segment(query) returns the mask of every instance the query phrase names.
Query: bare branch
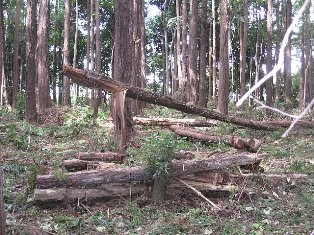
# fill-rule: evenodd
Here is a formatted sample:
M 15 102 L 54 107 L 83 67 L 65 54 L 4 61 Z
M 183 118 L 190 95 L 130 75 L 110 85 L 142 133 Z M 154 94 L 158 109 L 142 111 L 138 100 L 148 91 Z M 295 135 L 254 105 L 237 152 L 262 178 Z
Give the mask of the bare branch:
M 282 136 L 283 137 L 287 137 L 290 132 L 298 121 L 299 121 L 308 113 L 310 109 L 314 104 L 314 98 L 313 98 L 309 105 L 305 108 L 303 112 L 292 122 L 290 126 L 285 132 Z

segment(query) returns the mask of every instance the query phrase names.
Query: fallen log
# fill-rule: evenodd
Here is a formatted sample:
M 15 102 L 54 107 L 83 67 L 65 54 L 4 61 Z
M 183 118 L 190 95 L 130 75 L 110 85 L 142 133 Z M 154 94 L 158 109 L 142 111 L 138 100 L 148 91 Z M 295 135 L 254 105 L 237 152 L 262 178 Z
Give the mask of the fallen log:
M 66 173 L 62 180 L 53 175 L 38 175 L 36 179 L 35 187 L 41 189 L 69 187 L 80 188 L 93 188 L 97 187 L 99 189 L 106 187 L 107 184 L 112 183 L 141 183 L 150 182 L 153 180 L 153 176 L 148 173 L 145 168 L 136 166 L 138 167 L 112 167 L 107 169 L 87 171 L 70 173 Z M 264 154 L 248 154 L 242 153 L 230 155 L 224 153 L 215 155 L 207 159 L 202 160 L 174 161 L 170 164 L 168 172 L 170 172 L 172 176 L 177 177 L 183 175 L 191 174 L 215 170 L 235 166 L 249 165 L 258 163 L 268 156 Z
M 215 135 L 211 135 L 207 133 L 197 130 L 189 128 L 185 128 L 178 126 L 170 126 L 169 129 L 178 135 L 182 137 L 186 137 L 191 138 L 194 140 L 212 143 L 210 142 L 218 143 L 222 141 L 225 142 L 231 146 L 240 149 L 246 149 L 252 152 L 257 152 L 257 151 L 260 147 L 262 142 L 260 140 L 254 139 L 248 139 L 229 135 L 225 135 L 221 137 Z
M 67 171 L 71 171 L 71 172 L 75 171 L 79 171 L 86 170 L 90 167 L 93 166 L 99 166 L 100 162 L 98 161 L 87 161 L 76 159 L 71 159 L 69 160 L 65 160 L 63 161 L 63 165 Z
M 273 123 L 269 123 L 266 121 L 261 121 L 244 119 L 236 117 L 227 116 L 216 111 L 198 107 L 179 101 L 167 96 L 162 96 L 156 93 L 148 91 L 144 89 L 136 87 L 131 86 L 127 84 L 122 83 L 112 79 L 102 74 L 98 74 L 93 72 L 81 70 L 65 65 L 62 73 L 67 76 L 76 83 L 80 85 L 85 86 L 89 88 L 96 89 L 105 90 L 113 93 L 121 91 L 126 90 L 126 95 L 127 97 L 153 104 L 159 105 L 177 110 L 185 113 L 197 115 L 207 118 L 251 128 L 255 129 L 264 130 L 276 130 L 280 128 L 286 127 L 290 122 L 285 122 L 283 127 L 280 122 Z M 300 127 L 314 127 L 314 122 L 309 122 L 301 121 L 296 124 Z
M 185 119 L 165 118 L 155 118 L 157 117 L 151 118 L 133 117 L 133 119 L 134 123 L 138 125 L 149 126 L 162 126 L 181 125 L 185 126 L 202 127 L 210 127 L 214 126 L 218 124 L 218 122 L 214 120 L 200 119 Z
M 83 152 L 76 154 L 75 157 L 80 160 L 89 161 L 96 161 L 109 162 L 118 163 L 122 163 L 126 155 L 122 153 L 112 152 Z
M 77 199 L 84 199 L 88 200 L 89 199 L 104 198 L 123 197 L 127 197 L 142 194 L 149 189 L 144 185 L 117 184 L 107 184 L 105 188 L 99 189 L 91 189 L 69 188 L 63 188 L 41 189 L 35 189 L 34 194 L 33 201 L 59 201 Z
M 233 175 L 235 174 L 229 175 L 229 177 L 234 179 L 245 178 L 261 178 L 273 180 L 280 180 L 288 182 L 293 182 L 291 181 L 298 182 L 309 182 L 310 180 L 309 176 L 306 174 L 268 174 L 263 173 L 259 174 L 241 174 Z

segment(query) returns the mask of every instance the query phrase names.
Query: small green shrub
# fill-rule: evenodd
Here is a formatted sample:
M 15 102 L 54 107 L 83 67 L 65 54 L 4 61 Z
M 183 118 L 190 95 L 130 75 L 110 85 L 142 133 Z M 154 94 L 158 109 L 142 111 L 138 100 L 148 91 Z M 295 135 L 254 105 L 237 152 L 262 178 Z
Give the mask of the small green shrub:
M 76 135 L 80 134 L 83 128 L 86 127 L 91 127 L 93 123 L 93 112 L 90 108 L 90 107 L 83 106 L 78 106 L 77 110 L 74 111 L 67 115 L 66 118 L 65 125 L 66 123 L 66 128 L 72 132 L 72 135 L 76 136 Z
M 18 112 L 18 114 L 20 117 L 24 117 L 25 111 L 25 103 L 26 99 L 25 97 L 25 93 L 21 92 L 20 91 L 17 95 L 17 99 L 16 108 Z

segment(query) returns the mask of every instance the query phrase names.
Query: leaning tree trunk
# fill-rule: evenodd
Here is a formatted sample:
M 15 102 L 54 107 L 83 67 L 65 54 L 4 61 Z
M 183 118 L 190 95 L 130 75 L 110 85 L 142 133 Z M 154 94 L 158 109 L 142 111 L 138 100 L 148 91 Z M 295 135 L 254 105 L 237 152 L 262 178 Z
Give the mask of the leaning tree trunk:
M 275 121 L 269 122 L 263 121 L 249 120 L 225 115 L 215 111 L 190 105 L 180 101 L 172 99 L 171 97 L 162 96 L 156 93 L 148 91 L 144 89 L 130 86 L 125 83 L 123 83 L 113 80 L 108 77 L 103 75 L 81 70 L 68 66 L 64 66 L 63 73 L 71 78 L 75 82 L 87 87 L 105 90 L 113 93 L 120 92 L 125 92 L 125 96 L 129 98 L 137 99 L 148 103 L 160 105 L 181 111 L 185 113 L 198 115 L 206 118 L 213 119 L 238 125 L 248 127 L 255 129 L 273 130 L 277 129 L 281 127 L 285 127 L 292 123 L 288 121 L 283 122 L 279 121 Z M 301 121 L 296 125 L 307 127 L 313 127 L 314 123 L 312 122 L 307 122 Z

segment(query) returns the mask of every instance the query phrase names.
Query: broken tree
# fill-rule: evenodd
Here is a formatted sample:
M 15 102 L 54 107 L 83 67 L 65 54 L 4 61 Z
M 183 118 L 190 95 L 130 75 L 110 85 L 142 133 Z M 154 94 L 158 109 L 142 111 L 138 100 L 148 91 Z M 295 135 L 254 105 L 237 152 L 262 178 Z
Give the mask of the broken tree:
M 235 117 L 225 115 L 215 111 L 190 105 L 167 96 L 162 96 L 156 93 L 148 91 L 147 90 L 116 81 L 104 75 L 78 69 L 68 66 L 63 66 L 63 74 L 67 76 L 76 83 L 89 88 L 104 90 L 114 93 L 125 91 L 126 97 L 135 99 L 149 103 L 163 106 L 181 111 L 185 113 L 197 115 L 210 119 L 213 119 L 246 127 L 263 130 L 274 130 L 286 127 L 290 125 L 291 121 L 263 121 L 251 120 Z M 312 122 L 301 121 L 296 124 L 300 127 L 314 127 L 314 123 Z

